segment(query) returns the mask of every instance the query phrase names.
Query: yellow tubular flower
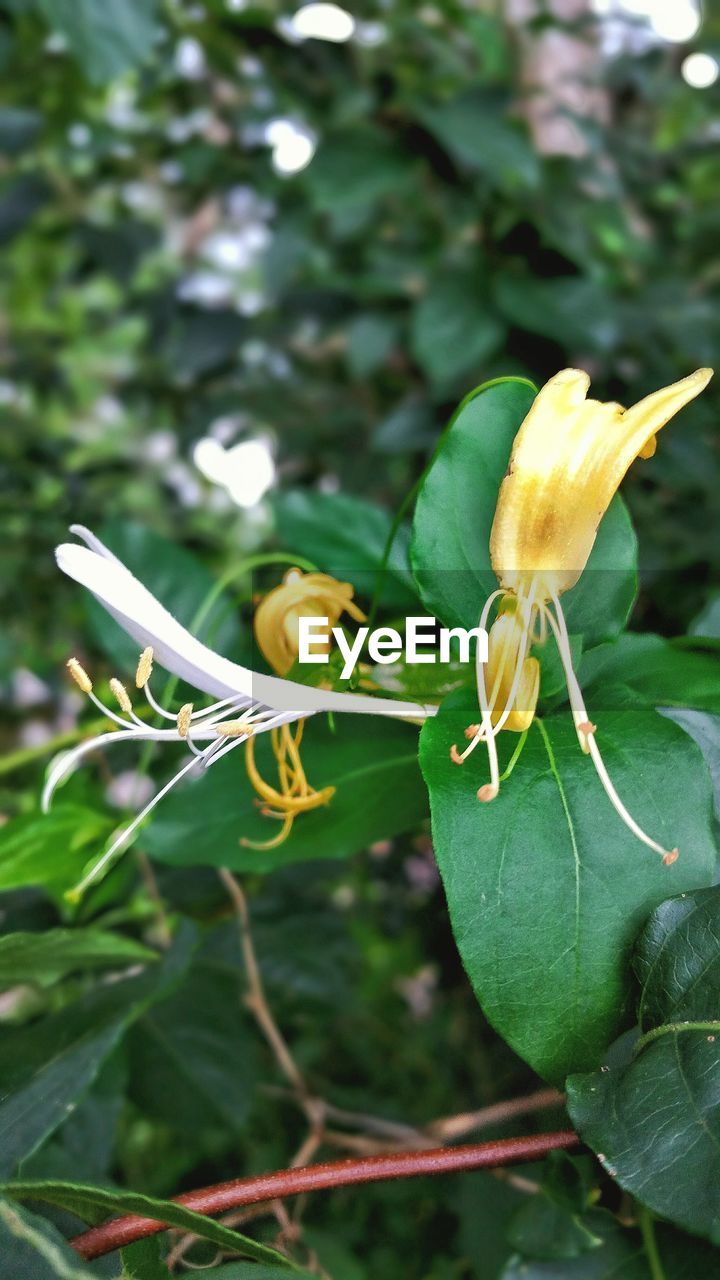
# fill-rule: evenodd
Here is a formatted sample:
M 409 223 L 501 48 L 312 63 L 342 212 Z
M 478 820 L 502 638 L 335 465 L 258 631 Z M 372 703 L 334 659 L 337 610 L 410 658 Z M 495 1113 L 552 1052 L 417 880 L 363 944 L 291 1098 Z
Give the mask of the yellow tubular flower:
M 655 454 L 657 431 L 705 388 L 714 371 L 703 368 L 677 383 L 653 393 L 627 410 L 616 404 L 587 399 L 590 380 L 585 372 L 569 369 L 556 374 L 539 392 L 513 443 L 508 472 L 501 485 L 490 540 L 492 565 L 501 587 L 487 599 L 479 623 L 485 629 L 496 600 L 502 600 L 488 638 L 488 662 L 476 666 L 482 722 L 465 730 L 470 743 L 461 754 L 454 745 L 450 757 L 461 765 L 482 740 L 487 744 L 491 780 L 478 789 L 478 798 L 485 803 L 497 797 L 500 783 L 496 736 L 503 728 L 523 733 L 533 720 L 539 689 L 539 668 L 529 649 L 552 631 L 563 666 L 578 739 L 583 752 L 590 755 L 605 792 L 619 816 L 636 837 L 670 864 L 678 858 L 678 849 L 667 850 L 642 830 L 624 806 L 608 774 L 596 738 L 597 726 L 590 721 L 573 667 L 571 649 L 560 596 L 578 582 L 592 550 L 600 522 L 632 462 Z
M 500 489 L 490 542 L 492 565 L 502 587 L 515 591 L 537 574 L 538 588 L 545 601 L 571 588 L 578 581 L 592 550 L 599 524 L 628 469 L 637 458 L 653 456 L 656 432 L 705 388 L 713 372 L 702 368 L 680 382 L 655 392 L 627 410 L 616 404 L 586 399 L 591 379 L 585 372 L 567 369 L 554 376 L 539 392 L 513 443 L 508 472 Z
M 299 652 L 299 618 L 328 618 L 328 631 L 337 624 L 342 614 L 347 612 L 355 621 L 364 622 L 366 617 L 354 602 L 352 586 L 321 572 L 302 573 L 297 567 L 287 572 L 281 585 L 270 591 L 257 607 L 254 619 L 254 632 L 259 648 L 268 662 L 279 675 L 285 676 L 293 667 Z M 277 819 L 283 824 L 277 835 L 265 842 L 241 841 L 243 845 L 258 849 L 274 849 L 286 839 L 298 814 L 329 803 L 336 789 L 331 786 L 317 791 L 308 782 L 301 762 L 299 750 L 305 722 L 301 719 L 295 726 L 288 724 L 271 731 L 271 743 L 278 770 L 278 788 L 268 784 L 260 775 L 255 761 L 254 742 L 250 736 L 245 748 L 246 768 L 264 816 Z M 314 644 L 314 652 L 322 652 L 321 645 Z M 325 652 L 331 650 L 329 640 Z
M 336 625 L 343 612 L 348 613 L 355 621 L 364 622 L 366 617 L 354 602 L 352 585 L 338 581 L 329 575 L 317 572 L 305 573 L 294 567 L 285 576 L 281 585 L 270 591 L 257 608 L 254 619 L 254 631 L 259 648 L 268 662 L 279 675 L 284 676 L 289 672 L 297 658 L 299 649 L 299 618 L 328 618 L 329 629 Z M 316 644 L 313 651 L 321 652 L 320 644 Z

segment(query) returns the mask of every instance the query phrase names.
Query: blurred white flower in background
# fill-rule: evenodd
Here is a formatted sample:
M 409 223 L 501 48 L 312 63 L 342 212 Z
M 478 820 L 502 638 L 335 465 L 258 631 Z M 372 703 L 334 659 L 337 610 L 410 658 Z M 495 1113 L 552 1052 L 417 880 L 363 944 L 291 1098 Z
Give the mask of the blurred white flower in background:
M 194 80 L 202 79 L 206 71 L 206 59 L 203 47 L 195 37 L 185 36 L 179 40 L 175 50 L 174 64 L 176 72 L 185 79 Z
M 264 141 L 272 147 L 272 162 L 276 172 L 282 175 L 291 175 L 304 169 L 313 157 L 317 143 L 316 137 L 310 129 L 303 124 L 288 118 L 276 118 L 265 125 L 263 132 Z
M 681 70 L 682 75 L 687 84 L 695 88 L 701 89 L 710 87 L 717 81 L 720 74 L 720 63 L 711 55 L 704 52 L 694 52 L 686 57 L 682 63 Z
M 675 43 L 685 43 L 693 39 L 700 29 L 702 17 L 699 3 L 695 0 L 593 0 L 593 6 L 596 12 L 607 20 L 607 45 L 637 44 L 637 40 L 622 39 L 623 33 L 616 30 L 616 23 L 633 19 L 644 26 L 644 31 L 638 30 L 634 34 L 641 39 L 648 36 L 657 40 Z
M 341 44 L 351 39 L 355 31 L 355 21 L 352 15 L 335 3 L 310 3 L 303 6 L 290 17 L 281 17 L 276 24 L 278 30 L 288 40 L 318 39 Z
M 260 437 L 244 440 L 227 448 L 216 437 L 208 436 L 198 441 L 193 450 L 193 461 L 200 472 L 210 481 L 223 487 L 237 506 L 247 509 L 257 506 L 274 482 L 276 471 L 272 450 L 267 439 Z

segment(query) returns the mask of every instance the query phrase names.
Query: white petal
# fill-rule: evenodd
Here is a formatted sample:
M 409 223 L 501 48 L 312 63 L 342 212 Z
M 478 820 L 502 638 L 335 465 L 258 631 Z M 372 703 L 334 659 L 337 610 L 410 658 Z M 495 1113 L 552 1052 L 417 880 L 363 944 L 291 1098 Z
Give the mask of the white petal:
M 386 699 L 316 689 L 277 677 L 255 673 L 214 652 L 190 634 L 100 541 L 79 525 L 74 529 L 93 546 L 93 550 L 73 544 L 63 544 L 55 550 L 60 569 L 90 591 L 140 647 L 152 646 L 158 663 L 196 688 L 217 697 L 242 694 L 277 710 L 301 712 L 306 715 L 319 711 L 337 711 L 422 719 L 435 713 L 436 708 Z

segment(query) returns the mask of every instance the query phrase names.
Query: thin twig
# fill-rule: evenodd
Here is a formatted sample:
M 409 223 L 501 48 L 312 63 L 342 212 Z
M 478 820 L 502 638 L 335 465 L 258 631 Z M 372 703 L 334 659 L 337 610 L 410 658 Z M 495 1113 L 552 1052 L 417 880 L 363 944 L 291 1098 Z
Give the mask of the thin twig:
M 401 1178 L 434 1175 L 501 1166 L 539 1159 L 554 1150 L 574 1147 L 580 1142 L 574 1131 L 566 1131 L 418 1152 L 404 1152 L 324 1163 L 229 1181 L 189 1192 L 175 1198 L 178 1203 L 199 1213 L 214 1214 L 242 1205 L 253 1204 L 319 1190 Z M 166 1229 L 166 1225 L 154 1219 L 131 1215 L 97 1226 L 74 1238 L 70 1244 L 82 1258 L 91 1260 Z

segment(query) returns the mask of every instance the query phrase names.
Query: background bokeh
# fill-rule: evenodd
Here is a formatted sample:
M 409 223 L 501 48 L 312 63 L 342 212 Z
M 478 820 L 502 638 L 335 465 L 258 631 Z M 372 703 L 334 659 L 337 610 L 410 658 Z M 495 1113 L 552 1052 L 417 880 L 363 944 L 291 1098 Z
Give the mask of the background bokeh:
M 588 369 L 597 395 L 626 403 L 717 358 L 720 342 L 718 206 L 720 195 L 720 14 L 685 0 L 435 0 L 381 0 L 344 7 L 220 0 L 3 0 L 0 4 L 0 501 L 2 505 L 0 679 L 3 714 L 0 806 L 7 817 L 32 813 L 46 757 L 75 729 L 83 707 L 62 676 L 63 661 L 75 649 L 101 665 L 77 590 L 55 571 L 52 550 L 72 521 L 140 539 L 136 525 L 189 548 L 218 576 L 258 549 L 292 546 L 309 494 L 349 493 L 394 512 L 413 485 L 458 400 L 484 379 L 516 372 L 540 381 L 568 363 Z M 416 1121 L 527 1085 L 528 1073 L 498 1041 L 489 1042 L 456 960 L 425 836 L 362 861 L 292 869 L 267 882 L 257 905 L 271 982 L 306 1066 L 332 1077 L 336 1101 Z M 663 435 L 656 458 L 635 468 L 624 489 L 638 529 L 644 578 L 635 623 L 672 636 L 698 624 L 718 635 L 720 468 L 717 384 Z M 403 1275 L 496 1277 L 507 1246 L 487 1228 L 513 1194 L 503 1182 L 471 1180 L 339 1196 L 315 1208 L 307 1239 L 336 1280 Z M 208 1097 L 195 1097 L 181 1127 L 146 1061 L 123 1112 L 103 1113 L 87 1141 L 96 1172 L 161 1192 L 289 1159 L 296 1119 L 264 1095 L 242 1135 Z M 216 910 L 216 878 L 168 872 L 160 887 L 174 905 Z M 197 1008 L 225 999 L 219 951 L 197 977 Z M 28 895 L 13 900 L 14 921 L 55 922 L 57 909 Z M 247 1030 L 232 1026 L 219 1054 L 248 1061 Z

